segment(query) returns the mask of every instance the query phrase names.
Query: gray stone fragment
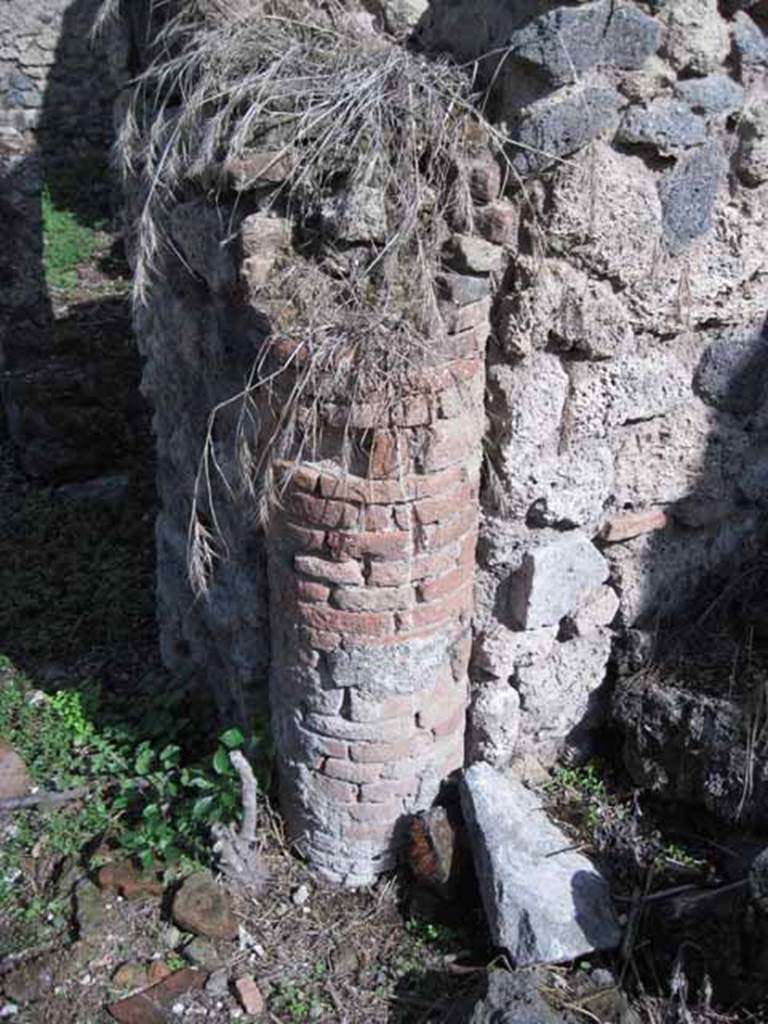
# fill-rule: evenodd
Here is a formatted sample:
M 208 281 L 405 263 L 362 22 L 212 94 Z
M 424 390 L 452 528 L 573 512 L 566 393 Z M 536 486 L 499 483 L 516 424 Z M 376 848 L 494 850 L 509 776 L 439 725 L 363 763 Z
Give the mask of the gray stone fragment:
M 694 387 L 703 400 L 724 411 L 742 415 L 754 412 L 768 398 L 768 326 L 760 325 L 755 329 L 741 333 L 730 332 L 711 342 L 704 352 L 694 377 Z
M 736 157 L 736 167 L 739 176 L 744 183 L 750 186 L 757 186 L 768 180 L 768 104 L 762 103 L 753 106 L 745 112 L 739 127 L 739 141 Z
M 452 238 L 450 259 L 457 270 L 464 273 L 485 275 L 502 269 L 504 257 L 504 248 L 469 235 L 456 235 Z
M 693 113 L 687 104 L 677 100 L 667 99 L 658 99 L 646 108 L 632 107 L 623 119 L 618 132 L 619 141 L 630 144 L 653 146 L 663 153 L 693 146 L 705 142 L 707 137 L 705 122 L 701 117 Z
M 627 70 L 639 69 L 658 48 L 661 35 L 661 26 L 657 20 L 645 14 L 629 4 L 617 4 L 612 8 L 602 43 L 603 53 L 603 62 Z
M 622 935 L 612 907 L 607 884 L 585 857 L 571 850 L 568 838 L 548 820 L 536 795 L 487 765 L 475 764 L 466 771 L 461 785 L 461 803 L 469 831 L 476 870 L 493 941 L 506 950 L 516 966 L 570 960 L 597 949 L 615 949 Z
M 532 971 L 517 971 L 493 970 L 489 975 L 486 995 L 476 1003 L 466 1024 L 559 1024 L 565 1020 L 549 1006 L 539 991 L 539 983 L 544 984 L 546 979 L 539 979 Z
M 706 145 L 681 158 L 673 169 L 665 174 L 659 185 L 665 239 L 673 255 L 681 252 L 695 239 L 707 233 L 711 229 L 713 210 L 719 189 L 726 172 L 726 161 L 721 147 L 715 142 Z
M 611 85 L 599 78 L 565 88 L 529 105 L 518 122 L 511 130 L 513 145 L 513 165 L 523 177 L 539 172 L 555 160 L 574 152 L 602 133 L 615 130 L 618 120 L 619 95 Z
M 526 630 L 556 624 L 564 616 L 573 612 L 587 595 L 608 578 L 609 568 L 607 562 L 585 535 L 573 532 L 549 545 L 539 548 L 525 556 L 520 570 L 515 575 L 510 590 L 510 611 L 515 621 Z
M 760 66 L 768 63 L 768 39 L 751 17 L 746 12 L 738 12 L 735 17 L 732 32 L 733 44 L 741 65 L 753 65 Z
M 382 242 L 386 239 L 388 227 L 386 207 L 383 191 L 377 187 L 359 185 L 343 191 L 330 199 L 323 205 L 321 216 L 324 229 L 339 240 L 352 244 L 359 243 Z
M 719 13 L 717 0 L 674 0 L 663 8 L 660 16 L 665 28 L 662 44 L 662 52 L 677 71 L 688 71 L 700 75 L 705 75 L 719 68 L 726 58 L 731 47 L 727 24 Z
M 471 761 L 479 760 L 500 768 L 509 765 L 516 752 L 520 727 L 520 694 L 504 680 L 484 684 L 476 689 L 469 713 L 469 749 Z
M 743 87 L 725 74 L 716 73 L 703 78 L 686 79 L 678 83 L 676 87 L 677 94 L 696 111 L 711 115 L 739 109 L 744 101 L 745 91 Z
M 374 5 L 374 10 L 378 9 L 383 19 L 388 32 L 398 36 L 406 35 L 414 30 L 429 7 L 428 0 L 378 0 Z

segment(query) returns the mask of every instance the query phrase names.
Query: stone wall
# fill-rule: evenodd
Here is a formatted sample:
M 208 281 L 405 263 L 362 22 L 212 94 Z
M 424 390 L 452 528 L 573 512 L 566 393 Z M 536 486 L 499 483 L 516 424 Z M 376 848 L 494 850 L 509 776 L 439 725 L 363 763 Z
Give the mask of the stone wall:
M 496 298 L 488 368 L 487 482 L 484 489 L 473 666 L 472 756 L 503 763 L 532 755 L 547 764 L 567 747 L 575 757 L 589 753 L 589 730 L 600 721 L 602 686 L 618 639 L 634 659 L 659 621 L 686 602 L 710 573 L 731 570 L 761 544 L 767 485 L 768 264 L 763 243 L 768 219 L 766 6 L 742 4 L 724 15 L 713 0 L 659 4 L 593 2 L 570 5 L 482 0 L 461 4 L 433 0 L 417 28 L 425 48 L 451 50 L 460 60 L 480 59 L 480 74 L 491 87 L 490 108 L 509 138 L 506 193 L 519 212 L 519 227 Z
M 469 552 L 475 545 L 477 436 L 483 433 L 484 453 L 475 572 L 468 757 L 533 773 L 563 754 L 583 759 L 605 714 L 603 695 L 616 658 L 637 664 L 656 624 L 681 606 L 712 573 L 729 572 L 762 543 L 768 479 L 768 403 L 765 395 L 768 189 L 765 4 L 588 2 L 573 5 L 539 2 L 366 3 L 398 34 L 415 27 L 417 45 L 478 63 L 505 158 L 479 164 L 472 176 L 473 210 L 446 234 L 434 378 L 415 385 L 397 420 L 379 419 L 375 401 L 341 409 L 370 461 L 343 474 L 339 448 L 295 466 L 263 533 L 250 496 L 235 501 L 236 457 L 227 443 L 236 414 L 226 401 L 243 389 L 268 332 L 258 292 L 276 260 L 298 259 L 291 242 L 302 226 L 259 211 L 259 189 L 220 196 L 218 208 L 195 195 L 172 211 L 169 231 L 182 261 L 170 260 L 137 328 L 147 360 L 145 387 L 155 406 L 162 512 L 158 525 L 160 615 L 165 659 L 171 667 L 205 674 L 228 709 L 248 718 L 269 680 L 287 818 L 294 836 L 328 877 L 360 882 L 391 863 L 399 816 L 431 801 L 442 774 L 459 765 L 467 651 L 450 652 L 467 632 Z M 444 341 L 467 334 L 485 355 L 485 413 L 442 404 L 442 363 L 460 358 Z M 187 578 L 192 501 L 202 482 L 211 492 L 207 525 L 219 539 L 208 596 L 195 599 Z M 200 478 L 200 459 L 208 436 L 216 472 Z M 475 368 L 466 381 L 476 399 L 484 379 Z
M 112 141 L 113 106 L 117 90 L 114 74 L 124 75 L 126 57 L 111 34 L 108 42 L 91 39 L 100 0 L 5 0 L 0 16 L 0 127 L 15 129 L 23 135 L 33 133 L 38 142 L 44 141 L 47 154 L 58 153 L 62 163 L 76 152 L 107 151 Z

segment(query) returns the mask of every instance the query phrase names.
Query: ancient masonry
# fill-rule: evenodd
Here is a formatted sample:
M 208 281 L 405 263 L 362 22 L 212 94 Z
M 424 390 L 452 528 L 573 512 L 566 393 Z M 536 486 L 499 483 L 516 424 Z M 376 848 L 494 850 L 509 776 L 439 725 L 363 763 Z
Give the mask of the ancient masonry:
M 278 466 L 288 479 L 283 510 L 275 510 L 268 538 L 272 644 L 270 695 L 283 800 L 291 834 L 326 876 L 350 883 L 364 883 L 394 864 L 399 826 L 409 812 L 430 806 L 444 778 L 463 765 L 481 449 L 484 358 L 490 300 L 483 299 L 463 307 L 447 305 L 444 335 L 434 337 L 429 364 L 411 372 L 394 401 L 385 404 L 379 394 L 349 407 L 326 410 L 326 415 L 350 423 L 354 447 L 367 448 L 367 474 L 351 476 L 331 460 L 320 465 Z

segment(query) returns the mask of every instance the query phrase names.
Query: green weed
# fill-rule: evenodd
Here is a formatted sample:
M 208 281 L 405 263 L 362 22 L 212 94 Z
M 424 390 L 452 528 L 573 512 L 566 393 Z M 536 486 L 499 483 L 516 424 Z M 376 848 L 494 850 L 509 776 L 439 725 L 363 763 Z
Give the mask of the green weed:
M 43 190 L 42 201 L 44 252 L 43 258 L 46 280 L 50 288 L 69 289 L 76 287 L 78 282 L 77 268 L 93 256 L 97 243 L 97 235 L 93 228 L 81 222 L 75 213 L 59 205 L 52 195 L 50 187 L 46 185 Z
M 14 814 L 11 827 L 5 829 L 0 852 L 0 916 L 17 924 L 47 920 L 60 924 L 61 913 L 54 909 L 55 896 L 25 883 L 24 867 L 31 859 L 57 864 L 68 858 L 77 861 L 88 851 L 106 842 L 136 859 L 147 870 L 162 867 L 169 878 L 210 863 L 210 829 L 213 824 L 234 822 L 239 814 L 239 779 L 229 761 L 228 751 L 251 745 L 237 728 L 223 732 L 212 754 L 192 758 L 179 743 L 140 738 L 128 722 L 111 723 L 107 714 L 99 724 L 102 695 L 95 684 L 47 694 L 34 690 L 5 657 L 0 657 L 0 738 L 7 740 L 24 760 L 38 789 L 56 791 L 85 787 L 89 796 L 82 801 L 53 809 L 41 806 Z

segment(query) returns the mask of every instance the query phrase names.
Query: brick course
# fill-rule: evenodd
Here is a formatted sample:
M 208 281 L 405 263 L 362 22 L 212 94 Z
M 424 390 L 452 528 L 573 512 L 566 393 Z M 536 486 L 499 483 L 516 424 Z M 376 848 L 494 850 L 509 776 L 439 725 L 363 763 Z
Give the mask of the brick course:
M 337 401 L 320 410 L 329 425 L 350 430 L 356 450 L 367 454 L 367 475 L 350 475 L 329 459 L 318 465 L 277 462 L 274 468 L 282 489 L 281 507 L 271 520 L 270 573 L 275 637 L 283 638 L 272 668 L 271 699 L 281 767 L 283 803 L 290 830 L 311 863 L 332 879 L 367 881 L 395 861 L 400 818 L 432 803 L 443 777 L 462 765 L 477 518 L 481 419 L 472 403 L 482 399 L 484 367 L 480 355 L 488 329 L 489 302 L 484 300 L 446 311 L 444 329 L 434 345 L 443 360 L 409 373 L 408 393 L 384 403 L 375 396 L 348 407 Z

